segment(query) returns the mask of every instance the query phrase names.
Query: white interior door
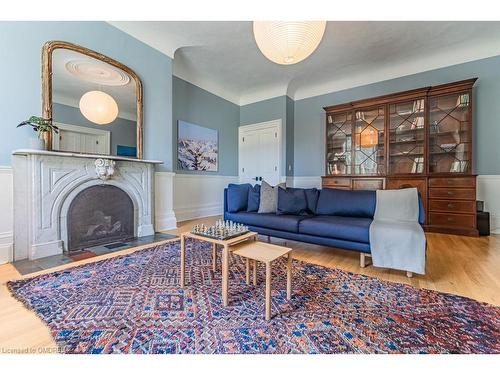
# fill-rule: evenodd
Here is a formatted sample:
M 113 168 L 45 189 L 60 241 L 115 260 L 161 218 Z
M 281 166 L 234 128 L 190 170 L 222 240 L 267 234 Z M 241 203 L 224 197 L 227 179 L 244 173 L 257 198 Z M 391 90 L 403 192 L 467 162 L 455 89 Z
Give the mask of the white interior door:
M 89 128 L 81 126 L 62 124 L 56 124 L 59 128 L 59 134 L 54 137 L 53 146 L 54 150 L 73 152 L 95 154 L 110 154 L 110 132 L 108 131 Z
M 263 180 L 273 185 L 279 184 L 280 180 L 281 152 L 281 120 L 276 120 L 268 122 L 239 127 L 239 178 L 242 183 L 248 182 L 253 184 L 259 183 Z

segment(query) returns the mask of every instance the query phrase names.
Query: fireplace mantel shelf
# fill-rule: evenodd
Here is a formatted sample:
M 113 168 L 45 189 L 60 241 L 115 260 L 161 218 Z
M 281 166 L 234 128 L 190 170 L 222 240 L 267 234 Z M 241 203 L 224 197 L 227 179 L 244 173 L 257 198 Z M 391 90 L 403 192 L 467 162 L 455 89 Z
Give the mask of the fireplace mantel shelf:
M 149 160 L 133 158 L 118 156 L 110 155 L 92 154 L 74 153 L 68 152 L 50 151 L 30 149 L 20 149 L 13 151 L 12 155 L 41 155 L 63 157 L 72 157 L 92 159 L 110 159 L 120 161 L 126 161 L 143 163 L 154 164 L 163 164 L 163 162 L 158 160 Z

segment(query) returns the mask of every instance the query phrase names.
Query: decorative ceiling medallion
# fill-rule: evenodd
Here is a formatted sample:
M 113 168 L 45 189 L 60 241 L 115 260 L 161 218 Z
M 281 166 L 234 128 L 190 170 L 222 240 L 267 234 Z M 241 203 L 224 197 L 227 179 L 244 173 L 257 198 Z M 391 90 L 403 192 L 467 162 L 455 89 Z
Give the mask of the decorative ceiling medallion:
M 65 65 L 66 70 L 71 74 L 80 79 L 92 83 L 110 86 L 125 86 L 131 81 L 130 77 L 123 71 L 110 65 L 83 59 L 78 60 L 69 60 Z

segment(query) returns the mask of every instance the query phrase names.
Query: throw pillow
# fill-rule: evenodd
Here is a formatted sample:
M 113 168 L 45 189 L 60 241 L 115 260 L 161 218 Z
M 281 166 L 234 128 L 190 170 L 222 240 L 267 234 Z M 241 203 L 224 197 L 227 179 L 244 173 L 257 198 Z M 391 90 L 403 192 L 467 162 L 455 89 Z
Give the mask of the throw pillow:
M 247 212 L 257 212 L 259 208 L 260 198 L 260 185 L 256 184 L 254 187 L 249 189 L 248 197 Z
M 276 213 L 277 208 L 278 192 L 279 187 L 285 188 L 285 184 L 283 183 L 273 187 L 273 186 L 269 185 L 266 181 L 262 181 L 262 184 L 260 190 L 260 201 L 259 206 L 258 213 Z
M 229 184 L 227 192 L 227 204 L 228 212 L 235 213 L 240 211 L 244 211 L 247 209 L 249 188 L 251 188 L 251 184 Z
M 304 189 L 304 191 L 307 203 L 307 209 L 308 213 L 312 214 L 316 214 L 317 202 L 318 202 L 319 194 L 319 190 L 315 188 L 311 188 L 309 189 Z
M 325 188 L 321 190 L 318 200 L 316 214 L 321 215 L 343 216 L 350 217 L 360 217 L 373 218 L 376 204 L 376 191 L 362 190 L 343 190 L 337 189 Z
M 295 215 L 300 215 L 307 214 L 307 202 L 305 193 L 305 189 L 285 188 L 286 189 L 278 188 L 278 201 L 276 214 L 281 215 L 288 214 Z

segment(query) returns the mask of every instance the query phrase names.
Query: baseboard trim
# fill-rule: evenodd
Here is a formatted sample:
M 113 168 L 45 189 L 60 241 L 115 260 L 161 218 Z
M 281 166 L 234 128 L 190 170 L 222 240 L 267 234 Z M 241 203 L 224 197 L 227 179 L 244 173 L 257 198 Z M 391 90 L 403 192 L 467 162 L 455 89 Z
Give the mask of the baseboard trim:
M 175 215 L 178 221 L 183 221 L 196 219 L 206 217 L 213 216 L 222 215 L 223 211 L 223 202 L 218 202 L 213 204 L 207 204 L 198 206 L 186 207 L 180 207 L 175 209 Z
M 496 214 L 490 214 L 490 230 L 491 234 L 500 234 L 500 215 Z
M 169 212 L 171 213 L 165 213 L 161 215 L 157 215 L 155 218 L 155 231 L 159 232 L 164 231 L 172 230 L 177 228 L 177 220 L 174 211 Z
M 13 232 L 2 232 L 4 233 L 0 233 L 0 264 L 3 264 L 8 263 L 13 261 Z

